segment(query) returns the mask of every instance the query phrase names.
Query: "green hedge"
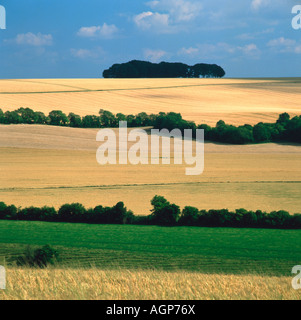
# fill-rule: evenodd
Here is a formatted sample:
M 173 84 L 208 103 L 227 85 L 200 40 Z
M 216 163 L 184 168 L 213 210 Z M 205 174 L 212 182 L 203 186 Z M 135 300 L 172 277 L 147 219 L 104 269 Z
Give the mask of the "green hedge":
M 7 206 L 4 202 L 0 202 L 0 220 L 18 220 L 37 221 L 60 222 L 103 224 L 125 224 L 148 225 L 173 226 L 217 227 L 260 228 L 291 229 L 301 229 L 301 214 L 290 215 L 287 211 L 275 211 L 268 213 L 260 210 L 254 211 L 250 211 L 243 209 L 238 209 L 234 211 L 229 211 L 228 209 L 214 210 L 200 210 L 194 207 L 187 206 L 181 211 L 178 206 L 169 202 L 162 196 L 155 196 L 151 202 L 153 208 L 150 215 L 142 216 L 135 216 L 132 211 L 125 207 L 123 202 L 118 202 L 115 206 L 111 207 L 96 206 L 95 208 L 86 209 L 82 204 L 76 203 L 62 205 L 57 211 L 55 208 L 45 206 L 41 208 L 34 207 L 22 208 L 18 208 L 13 205 Z
M 215 127 L 211 127 L 205 124 L 196 125 L 195 122 L 183 120 L 181 114 L 172 112 L 166 113 L 161 112 L 156 115 L 143 112 L 136 115 L 125 115 L 121 113 L 115 114 L 101 109 L 98 116 L 94 115 L 87 115 L 82 117 L 73 113 L 66 114 L 59 110 L 53 110 L 47 116 L 41 112 L 35 112 L 29 108 L 20 108 L 14 111 L 7 111 L 4 113 L 0 108 L 0 124 L 39 124 L 85 128 L 115 128 L 119 126 L 119 121 L 127 121 L 128 127 L 145 127 L 150 126 L 156 129 L 169 129 L 167 130 L 180 129 L 183 133 L 185 129 L 192 129 L 194 138 L 197 129 L 204 129 L 205 135 L 205 140 L 219 142 L 234 144 L 247 144 L 267 142 L 279 142 L 281 141 L 301 143 L 301 116 L 296 116 L 290 119 L 290 115 L 286 113 L 280 114 L 278 120 L 274 123 L 259 123 L 253 126 L 246 124 L 238 127 L 226 124 L 223 120 L 218 121 Z

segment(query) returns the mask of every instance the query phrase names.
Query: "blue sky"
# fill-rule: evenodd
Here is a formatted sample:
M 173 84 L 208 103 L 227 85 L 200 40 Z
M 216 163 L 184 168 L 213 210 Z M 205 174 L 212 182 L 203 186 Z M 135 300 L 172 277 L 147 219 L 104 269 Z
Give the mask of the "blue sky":
M 0 0 L 0 4 L 6 8 L 6 30 L 0 30 L 0 78 L 96 78 L 102 76 L 102 71 L 115 63 L 120 63 L 135 59 L 157 62 L 164 61 L 192 64 L 204 62 L 220 64 L 225 70 L 227 77 L 278 77 L 300 76 L 301 66 L 301 29 L 293 30 L 291 23 L 293 17 L 292 6 L 301 4 L 301 0 L 159 0 L 128 0 Z

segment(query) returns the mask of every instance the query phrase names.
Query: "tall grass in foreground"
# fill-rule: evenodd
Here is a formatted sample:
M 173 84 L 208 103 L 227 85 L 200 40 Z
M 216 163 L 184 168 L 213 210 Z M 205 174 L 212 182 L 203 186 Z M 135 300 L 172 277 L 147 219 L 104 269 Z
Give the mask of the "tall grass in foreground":
M 86 300 L 109 300 L 114 299 L 119 300 L 123 299 L 144 300 L 156 299 L 210 300 L 219 299 L 228 300 L 232 299 L 255 300 L 301 300 L 301 291 L 294 290 L 291 286 L 291 277 L 273 277 L 250 275 L 211 275 L 189 272 L 137 271 L 116 270 L 84 269 L 61 269 L 53 268 L 43 269 L 7 268 L 7 290 L 0 290 L 0 300 L 12 300 L 16 299 L 27 300 L 71 300 L 75 299 Z

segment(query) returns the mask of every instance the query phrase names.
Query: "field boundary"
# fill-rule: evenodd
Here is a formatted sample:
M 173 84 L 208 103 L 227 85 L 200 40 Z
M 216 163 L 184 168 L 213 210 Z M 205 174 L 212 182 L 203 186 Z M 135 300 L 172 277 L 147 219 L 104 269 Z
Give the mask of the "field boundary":
M 247 86 L 251 84 L 247 83 L 241 83 L 236 83 L 222 84 L 207 84 L 185 85 L 164 86 L 156 87 L 143 87 L 131 88 L 127 88 L 95 89 L 89 89 L 69 90 L 59 91 L 61 90 L 51 91 L 34 91 L 28 92 L 30 91 L 16 92 L 0 92 L 0 94 L 4 95 L 25 94 L 49 94 L 54 93 L 52 94 L 63 93 L 73 93 L 96 92 L 102 92 L 125 91 L 132 91 L 149 90 L 172 89 L 178 88 L 195 87 L 199 87 L 222 86 Z M 282 82 L 276 80 L 272 83 L 282 84 L 293 83 L 300 83 L 297 81 Z M 271 82 L 255 82 L 251 85 L 261 85 L 266 83 L 270 84 Z M 35 82 L 38 83 L 42 83 L 51 85 L 51 84 L 42 82 Z M 62 84 L 52 84 L 55 85 L 60 86 Z M 62 85 L 63 86 L 70 87 L 66 85 Z
M 69 189 L 74 189 L 91 188 L 108 189 L 112 189 L 126 187 L 132 187 L 155 186 L 163 186 L 186 185 L 191 185 L 214 184 L 246 184 L 244 183 L 253 184 L 264 184 L 275 183 L 279 184 L 284 183 L 290 183 L 297 184 L 301 183 L 301 181 L 220 181 L 216 182 L 216 181 L 209 182 L 208 180 L 204 182 L 191 182 L 157 183 L 152 183 L 130 184 L 98 185 L 94 185 L 72 186 L 60 186 L 38 187 L 20 187 L 0 188 L 0 191 L 12 191 L 19 190 L 17 191 L 28 190 L 36 190 Z

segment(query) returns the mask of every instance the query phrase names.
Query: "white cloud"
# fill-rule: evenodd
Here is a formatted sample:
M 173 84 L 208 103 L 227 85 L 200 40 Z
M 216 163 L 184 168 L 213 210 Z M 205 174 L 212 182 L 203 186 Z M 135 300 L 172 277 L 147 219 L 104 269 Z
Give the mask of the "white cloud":
M 80 59 L 87 59 L 89 58 L 96 59 L 103 55 L 104 53 L 103 49 L 99 47 L 93 50 L 87 49 L 71 49 L 71 52 L 72 56 L 73 56 Z
M 191 21 L 195 19 L 199 14 L 202 8 L 200 2 L 195 0 L 191 1 L 185 0 L 157 0 L 148 2 L 145 4 L 153 10 L 151 11 L 146 11 L 141 13 L 134 16 L 133 19 L 138 28 L 145 30 L 149 30 L 153 31 L 157 33 L 174 33 L 180 30 L 185 30 Z
M 50 34 L 45 35 L 40 33 L 35 34 L 30 32 L 23 34 L 18 34 L 14 40 L 14 42 L 20 45 L 25 45 L 38 46 L 36 47 L 43 46 L 48 46 L 52 45 L 53 41 L 52 35 Z
M 167 33 L 171 31 L 169 24 L 169 15 L 167 14 L 161 14 L 156 12 L 154 13 L 149 11 L 147 12 L 143 12 L 135 16 L 134 17 L 134 21 L 138 28 L 145 30 L 151 29 L 161 33 Z
M 287 52 L 299 54 L 301 53 L 301 43 L 299 43 L 295 40 L 282 37 L 279 38 L 271 40 L 266 45 L 276 51 L 283 53 Z
M 118 32 L 119 31 L 117 27 L 114 24 L 110 25 L 109 25 L 105 23 L 101 26 L 81 27 L 77 33 L 77 35 L 81 37 L 94 38 L 111 38 L 115 36 Z
M 162 50 L 157 50 L 145 49 L 144 52 L 144 57 L 152 62 L 160 62 L 162 57 L 166 56 L 167 52 L 166 52 Z
M 151 1 L 147 3 L 147 5 L 156 10 L 162 10 L 167 12 L 173 21 L 177 22 L 190 21 L 196 18 L 197 16 L 200 12 L 202 8 L 202 6 L 199 1 L 176 0 L 161 0 L 159 1 Z
M 181 55 L 186 55 L 191 56 L 199 54 L 199 48 L 196 48 L 190 47 L 188 48 L 182 48 L 178 53 Z
M 249 44 L 248 44 L 242 47 L 238 47 L 238 50 L 240 50 L 245 54 L 250 56 L 254 56 L 254 57 L 259 55 L 260 53 L 260 51 L 257 46 L 253 43 Z
M 298 44 L 295 48 L 294 52 L 298 54 L 301 54 L 301 43 L 299 46 Z
M 286 39 L 283 37 L 282 37 L 275 39 L 271 40 L 268 42 L 268 46 L 273 47 L 277 46 L 281 46 L 290 47 L 295 45 L 296 41 L 291 39 Z
M 226 53 L 230 54 L 234 53 L 236 49 L 235 47 L 223 42 L 219 42 L 221 43 L 214 44 L 210 44 L 206 43 L 197 45 L 196 47 L 183 48 L 177 53 L 181 55 L 192 56 L 198 56 L 202 58 L 207 57 L 205 58 L 211 57 L 214 55 L 222 53 L 224 54 Z
M 200 44 L 195 47 L 183 48 L 179 50 L 178 55 L 183 56 L 195 57 L 204 58 L 216 58 L 227 55 L 233 56 L 234 54 L 247 56 L 251 58 L 258 58 L 261 52 L 255 44 L 251 43 L 244 46 L 235 46 L 224 42 L 220 42 L 216 44 Z
M 252 0 L 251 6 L 254 10 L 258 10 L 261 7 L 266 6 L 270 4 L 270 0 Z
M 248 33 L 241 34 L 237 36 L 237 39 L 243 40 L 247 40 L 256 39 L 260 38 L 267 34 L 273 33 L 274 32 L 274 28 L 269 28 L 258 32 Z

